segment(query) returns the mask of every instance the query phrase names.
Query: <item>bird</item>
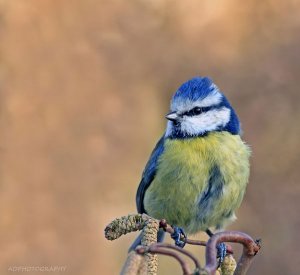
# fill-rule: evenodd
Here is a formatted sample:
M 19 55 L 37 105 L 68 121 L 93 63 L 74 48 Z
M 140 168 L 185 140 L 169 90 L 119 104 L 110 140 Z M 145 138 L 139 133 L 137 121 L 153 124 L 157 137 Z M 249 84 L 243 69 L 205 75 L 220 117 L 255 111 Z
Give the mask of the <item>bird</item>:
M 225 96 L 209 77 L 202 77 L 198 76 L 187 81 L 178 88 L 171 99 L 170 112 L 166 115 L 167 123 L 165 131 L 157 143 L 145 167 L 136 195 L 136 202 L 138 213 L 144 213 L 156 219 L 164 219 L 176 229 L 173 237 L 177 246 L 185 246 L 180 235 L 193 234 L 204 231 L 211 237 L 213 230 L 220 230 L 236 219 L 235 212 L 240 205 L 244 196 L 248 182 L 249 174 L 249 160 L 251 153 L 250 148 L 241 138 L 242 133 L 239 119 L 235 111 Z M 141 241 L 141 234 L 129 249 L 134 249 Z M 162 241 L 164 232 L 159 230 L 158 241 Z

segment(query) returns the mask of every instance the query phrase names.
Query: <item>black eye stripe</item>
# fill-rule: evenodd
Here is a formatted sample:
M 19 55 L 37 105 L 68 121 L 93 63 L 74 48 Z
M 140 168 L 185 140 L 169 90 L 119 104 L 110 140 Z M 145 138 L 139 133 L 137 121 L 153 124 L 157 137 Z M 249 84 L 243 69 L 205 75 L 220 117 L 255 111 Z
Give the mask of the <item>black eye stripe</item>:
M 192 116 L 199 115 L 199 114 L 207 112 L 211 110 L 216 109 L 220 107 L 219 105 L 213 105 L 215 106 L 203 107 L 196 107 L 190 110 L 183 113 L 182 112 L 182 116 Z

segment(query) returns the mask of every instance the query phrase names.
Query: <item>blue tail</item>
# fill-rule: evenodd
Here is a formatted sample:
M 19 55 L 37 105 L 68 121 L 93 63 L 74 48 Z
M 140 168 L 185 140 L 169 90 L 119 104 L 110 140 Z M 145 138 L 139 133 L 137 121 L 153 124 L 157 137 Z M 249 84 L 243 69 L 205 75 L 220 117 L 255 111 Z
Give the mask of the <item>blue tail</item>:
M 142 233 L 142 231 L 133 243 L 129 249 L 129 252 L 133 250 L 139 245 L 141 245 Z M 165 232 L 161 229 L 160 229 L 157 234 L 157 242 L 163 242 L 165 234 Z

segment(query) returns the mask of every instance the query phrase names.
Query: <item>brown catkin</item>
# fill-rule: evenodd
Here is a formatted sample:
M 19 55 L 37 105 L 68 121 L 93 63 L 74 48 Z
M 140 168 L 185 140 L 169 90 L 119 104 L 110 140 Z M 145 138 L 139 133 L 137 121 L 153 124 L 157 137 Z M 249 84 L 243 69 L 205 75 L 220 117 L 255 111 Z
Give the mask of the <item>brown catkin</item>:
M 234 258 L 231 254 L 229 254 L 225 256 L 224 260 L 220 266 L 221 272 L 222 275 L 233 275 L 236 268 L 237 264 Z
M 159 228 L 159 223 L 158 221 L 153 219 L 149 219 L 143 229 L 143 233 L 141 243 L 144 246 L 149 246 L 157 242 L 157 235 Z M 152 275 L 158 274 L 157 273 L 158 267 L 158 257 L 156 254 L 146 253 L 145 256 L 147 264 L 147 274 Z
M 150 217 L 144 214 L 134 214 L 125 216 L 116 219 L 111 222 L 111 223 L 107 225 L 104 231 L 105 231 L 105 235 L 106 239 L 110 240 L 114 240 L 125 234 L 143 229 L 146 223 L 150 218 Z

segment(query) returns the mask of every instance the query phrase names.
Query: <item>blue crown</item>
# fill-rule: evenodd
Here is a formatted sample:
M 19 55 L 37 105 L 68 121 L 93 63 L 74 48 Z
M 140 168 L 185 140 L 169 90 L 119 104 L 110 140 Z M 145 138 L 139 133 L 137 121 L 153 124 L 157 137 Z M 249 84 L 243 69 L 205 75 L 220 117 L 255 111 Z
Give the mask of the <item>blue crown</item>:
M 185 99 L 190 99 L 188 100 L 195 101 L 200 100 L 208 96 L 210 93 L 214 91 L 218 91 L 218 90 L 217 86 L 213 83 L 211 79 L 207 77 L 194 77 L 181 85 L 174 95 L 172 100 Z

